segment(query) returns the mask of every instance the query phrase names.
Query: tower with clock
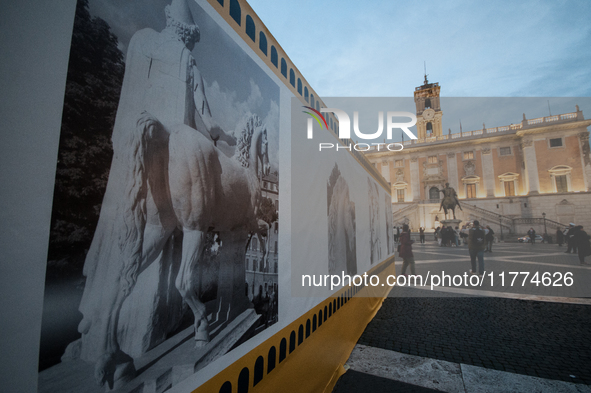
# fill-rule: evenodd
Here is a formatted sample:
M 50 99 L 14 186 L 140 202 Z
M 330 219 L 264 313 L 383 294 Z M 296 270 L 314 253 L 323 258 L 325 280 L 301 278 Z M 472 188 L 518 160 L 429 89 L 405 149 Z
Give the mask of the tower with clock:
M 418 139 L 422 139 L 442 136 L 442 112 L 440 106 L 440 87 L 438 83 L 429 83 L 425 73 L 425 79 L 423 85 L 415 88 L 414 97 L 416 108 Z

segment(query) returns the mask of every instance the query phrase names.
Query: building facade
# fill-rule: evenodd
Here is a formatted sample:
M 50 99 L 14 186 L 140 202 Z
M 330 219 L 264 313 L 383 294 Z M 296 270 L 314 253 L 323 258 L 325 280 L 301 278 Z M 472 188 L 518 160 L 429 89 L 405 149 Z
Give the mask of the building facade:
M 539 233 L 554 233 L 557 229 L 572 222 L 586 226 L 591 224 L 591 164 L 588 126 L 591 120 L 586 120 L 577 105 L 575 112 L 533 119 L 524 118 L 516 124 L 465 132 L 443 135 L 441 127 L 442 113 L 439 98 L 440 88 L 438 83 L 429 83 L 425 76 L 425 83 L 415 89 L 415 95 L 418 139 L 403 141 L 404 149 L 398 153 L 374 147 L 365 155 L 392 187 L 394 225 L 407 223 L 415 230 L 422 226 L 432 231 L 444 217 L 440 207 L 441 190 L 447 183 L 456 190 L 462 210 L 456 209 L 456 217 L 466 222 L 476 219 L 492 227 L 496 231 L 512 235 L 524 233 L 532 226 Z
M 246 279 L 249 299 L 254 301 L 258 297 L 273 296 L 277 294 L 278 274 L 278 242 L 279 234 L 278 221 L 271 223 L 271 228 L 264 237 L 253 236 L 250 241 L 247 248 L 245 261 Z M 277 172 L 262 177 L 261 186 L 262 197 L 271 199 L 276 210 L 278 213 L 279 207 L 279 185 Z M 267 251 L 266 259 L 263 250 Z

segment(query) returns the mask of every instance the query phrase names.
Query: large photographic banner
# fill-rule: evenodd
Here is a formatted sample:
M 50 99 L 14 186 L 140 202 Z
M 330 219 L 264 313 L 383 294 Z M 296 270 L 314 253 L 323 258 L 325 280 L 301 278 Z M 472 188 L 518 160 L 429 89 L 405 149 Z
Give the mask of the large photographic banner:
M 41 336 L 39 391 L 89 391 L 123 388 L 127 391 L 160 383 L 162 390 L 192 374 L 277 322 L 280 306 L 278 292 L 279 120 L 280 88 L 275 78 L 232 32 L 220 26 L 220 19 L 206 2 L 168 1 L 126 4 L 114 1 L 80 0 L 77 5 L 66 87 L 54 197 Z
M 307 132 L 307 120 L 311 119 L 310 110 L 303 107 L 298 99 L 292 99 L 291 123 L 292 161 L 291 171 L 292 179 L 292 266 L 292 296 L 328 296 L 345 285 L 362 286 L 359 280 L 363 281 L 362 275 L 394 254 L 391 225 L 391 196 L 377 176 L 363 167 L 360 161 L 364 158 L 347 144 L 339 141 L 334 133 L 314 121 L 312 139 Z
M 8 239 L 27 239 L 7 247 L 3 282 L 8 295 L 1 306 L 8 322 L 3 323 L 4 369 L 11 379 L 3 388 L 28 392 L 176 392 L 297 391 L 330 391 L 359 335 L 380 305 L 385 292 L 345 284 L 304 289 L 301 284 L 302 275 L 339 274 L 358 275 L 387 266 L 394 273 L 387 186 L 366 160 L 346 152 L 317 156 L 302 151 L 292 135 L 304 136 L 306 119 L 292 130 L 292 100 L 317 108 L 326 107 L 246 2 L 233 0 L 173 0 L 126 2 L 111 0 L 70 0 L 74 5 L 44 12 L 61 26 L 47 37 L 55 51 L 25 48 L 53 60 L 39 63 L 28 72 L 41 88 L 19 95 L 14 150 L 4 157 L 17 163 L 4 172 L 17 179 L 3 226 Z M 36 109 L 23 104 L 23 96 L 35 95 Z M 50 74 L 33 71 L 46 65 L 56 68 Z M 335 136 L 324 129 L 318 136 L 335 141 Z M 13 85 L 30 86 L 17 77 Z M 311 177 L 298 178 L 304 169 Z

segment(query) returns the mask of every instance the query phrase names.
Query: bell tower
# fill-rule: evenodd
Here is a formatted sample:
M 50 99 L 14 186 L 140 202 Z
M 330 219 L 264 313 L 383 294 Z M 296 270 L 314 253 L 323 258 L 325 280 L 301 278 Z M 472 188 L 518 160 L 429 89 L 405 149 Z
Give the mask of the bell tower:
M 416 108 L 418 139 L 425 139 L 425 138 L 442 136 L 442 121 L 441 123 L 442 114 L 440 106 L 440 87 L 438 83 L 429 83 L 427 77 L 426 73 L 423 85 L 415 88 L 414 97 Z

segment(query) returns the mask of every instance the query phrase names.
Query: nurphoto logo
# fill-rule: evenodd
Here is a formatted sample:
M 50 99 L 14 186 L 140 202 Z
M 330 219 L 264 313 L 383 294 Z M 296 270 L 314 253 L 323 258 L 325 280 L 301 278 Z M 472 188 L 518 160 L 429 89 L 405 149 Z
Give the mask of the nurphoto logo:
M 328 123 L 322 113 L 331 112 L 335 114 L 339 120 L 338 127 L 338 137 L 344 143 L 350 141 L 351 135 L 350 118 L 346 112 L 340 109 L 334 108 L 321 108 L 320 111 L 308 106 L 302 106 L 310 111 L 302 111 L 312 117 L 307 120 L 307 139 L 313 139 L 313 119 L 320 125 L 321 129 L 325 126 L 329 130 Z M 394 129 L 400 129 L 411 139 L 419 139 L 408 129 L 416 124 L 417 118 L 412 112 L 388 111 L 386 117 L 386 139 L 392 139 L 392 134 Z M 328 143 L 319 143 L 319 151 L 326 149 L 347 150 L 366 151 L 370 150 L 372 145 L 376 146 L 379 152 L 383 145 L 388 151 L 401 151 L 404 147 L 402 143 L 387 143 L 356 143 L 342 146 L 338 144 Z M 354 110 L 353 121 L 353 130 L 355 134 L 359 139 L 368 140 L 374 140 L 378 138 L 382 135 L 384 127 L 384 111 L 378 111 L 378 131 L 368 134 L 364 133 L 359 130 L 359 113 Z M 404 122 L 400 122 L 394 121 L 394 118 L 410 118 L 410 121 Z

